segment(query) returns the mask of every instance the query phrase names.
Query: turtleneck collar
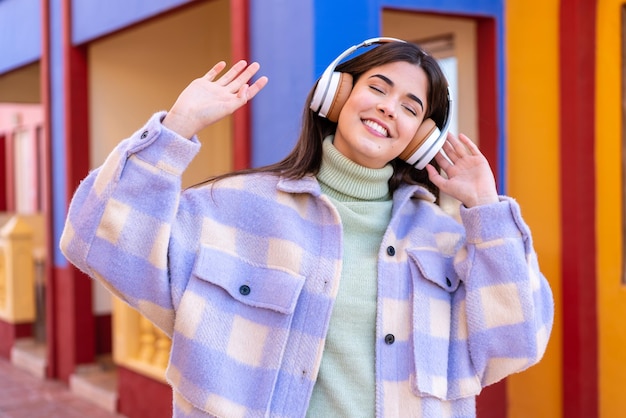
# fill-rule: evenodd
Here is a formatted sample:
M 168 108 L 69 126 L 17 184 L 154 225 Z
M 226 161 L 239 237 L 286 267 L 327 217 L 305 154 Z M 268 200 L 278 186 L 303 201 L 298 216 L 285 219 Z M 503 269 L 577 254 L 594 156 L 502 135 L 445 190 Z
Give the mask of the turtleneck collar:
M 323 153 L 321 166 L 317 177 L 323 193 L 339 201 L 383 201 L 392 199 L 389 191 L 388 182 L 393 174 L 393 167 L 389 164 L 380 169 L 367 168 L 352 161 L 339 152 L 333 145 L 333 135 L 325 138 L 323 142 Z

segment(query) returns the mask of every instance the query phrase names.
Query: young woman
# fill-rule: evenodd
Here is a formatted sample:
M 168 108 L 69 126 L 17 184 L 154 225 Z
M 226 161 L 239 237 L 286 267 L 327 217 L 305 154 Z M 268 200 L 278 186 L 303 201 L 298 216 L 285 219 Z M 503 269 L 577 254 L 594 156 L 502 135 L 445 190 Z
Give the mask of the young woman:
M 197 187 L 181 190 L 181 175 L 200 147 L 194 134 L 250 101 L 268 82 L 264 76 L 248 84 L 260 66 L 239 61 L 221 76 L 226 64 L 221 62 L 186 88 L 169 111 L 154 115 L 144 127 L 118 145 L 103 165 L 82 182 L 71 203 L 60 247 L 69 260 L 155 323 L 173 339 L 167 378 L 174 391 L 174 416 L 265 417 L 339 416 L 344 417 L 475 417 L 475 397 L 483 387 L 537 363 L 545 351 L 553 321 L 553 300 L 548 284 L 540 272 L 529 231 L 514 200 L 497 194 L 493 175 L 484 156 L 467 137 L 448 134 L 440 154 L 422 170 L 404 161 L 418 130 L 432 120 L 443 129 L 449 106 L 446 81 L 435 60 L 411 42 L 383 42 L 378 46 L 336 66 L 336 73 L 347 76 L 347 89 L 328 114 L 317 109 L 315 87 L 308 98 L 300 138 L 291 154 L 275 165 L 224 175 Z M 442 211 L 437 204 L 438 189 L 461 201 L 460 223 Z

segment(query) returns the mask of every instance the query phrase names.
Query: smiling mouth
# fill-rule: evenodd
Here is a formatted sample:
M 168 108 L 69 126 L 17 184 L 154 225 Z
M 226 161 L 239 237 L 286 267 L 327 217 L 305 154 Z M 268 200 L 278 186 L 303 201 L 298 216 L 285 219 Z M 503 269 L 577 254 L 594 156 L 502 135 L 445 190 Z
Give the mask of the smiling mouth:
M 386 128 L 371 120 L 363 120 L 363 123 L 370 128 L 376 132 L 386 137 L 388 137 L 388 132 Z

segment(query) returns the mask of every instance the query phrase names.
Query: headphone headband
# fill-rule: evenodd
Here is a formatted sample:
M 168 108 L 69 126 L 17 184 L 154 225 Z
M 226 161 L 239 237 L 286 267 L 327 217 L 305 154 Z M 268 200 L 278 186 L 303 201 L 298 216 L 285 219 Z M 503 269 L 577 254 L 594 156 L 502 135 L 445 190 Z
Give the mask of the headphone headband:
M 377 37 L 368 39 L 356 45 L 351 46 L 344 51 L 331 62 L 324 71 L 321 76 L 311 102 L 310 107 L 313 111 L 318 112 L 322 117 L 326 117 L 326 111 L 328 110 L 323 108 L 328 92 L 334 90 L 337 86 L 336 80 L 332 80 L 334 71 L 341 61 L 353 53 L 358 49 L 380 43 L 397 42 L 407 42 L 400 39 L 389 37 Z

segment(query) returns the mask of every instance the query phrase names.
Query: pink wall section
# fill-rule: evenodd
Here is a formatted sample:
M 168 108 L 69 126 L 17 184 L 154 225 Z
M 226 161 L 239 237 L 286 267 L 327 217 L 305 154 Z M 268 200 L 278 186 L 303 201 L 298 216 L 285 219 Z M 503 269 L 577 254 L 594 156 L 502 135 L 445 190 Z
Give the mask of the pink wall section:
M 41 195 L 42 185 L 39 170 L 41 166 L 42 150 L 40 133 L 43 126 L 43 110 L 41 105 L 36 104 L 0 103 L 0 136 L 3 140 L 0 144 L 4 149 L 0 153 L 1 158 L 0 165 L 2 185 L 0 191 L 4 191 L 0 204 L 0 210 L 11 212 L 17 210 L 18 196 L 20 192 L 21 212 L 36 212 L 41 206 Z M 22 158 L 21 162 L 15 161 L 17 151 Z M 19 191 L 15 189 L 19 186 L 23 187 Z

